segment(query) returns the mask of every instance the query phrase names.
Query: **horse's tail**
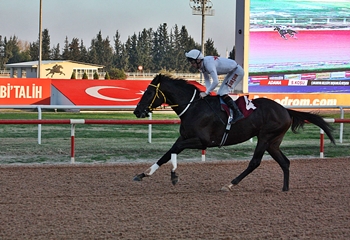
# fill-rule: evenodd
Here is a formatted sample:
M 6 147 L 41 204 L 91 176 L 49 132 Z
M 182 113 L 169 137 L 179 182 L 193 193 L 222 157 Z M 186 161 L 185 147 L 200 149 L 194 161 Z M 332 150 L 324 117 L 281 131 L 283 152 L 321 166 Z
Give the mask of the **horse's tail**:
M 289 109 L 287 109 L 289 113 L 289 114 L 292 118 L 292 123 L 291 130 L 295 133 L 297 132 L 299 128 L 303 128 L 305 121 L 307 121 L 313 124 L 314 124 L 324 130 L 324 131 L 327 135 L 332 143 L 335 144 L 335 141 L 332 132 L 335 129 L 320 116 L 319 115 L 307 112 L 302 112 Z

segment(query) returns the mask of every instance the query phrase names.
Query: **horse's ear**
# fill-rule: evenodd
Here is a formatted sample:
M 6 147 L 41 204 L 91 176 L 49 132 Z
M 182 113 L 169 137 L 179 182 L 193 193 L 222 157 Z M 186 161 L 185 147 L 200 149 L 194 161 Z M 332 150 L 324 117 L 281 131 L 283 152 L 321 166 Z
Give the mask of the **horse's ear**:
M 157 74 L 152 81 L 153 82 L 158 82 L 162 75 L 161 74 Z

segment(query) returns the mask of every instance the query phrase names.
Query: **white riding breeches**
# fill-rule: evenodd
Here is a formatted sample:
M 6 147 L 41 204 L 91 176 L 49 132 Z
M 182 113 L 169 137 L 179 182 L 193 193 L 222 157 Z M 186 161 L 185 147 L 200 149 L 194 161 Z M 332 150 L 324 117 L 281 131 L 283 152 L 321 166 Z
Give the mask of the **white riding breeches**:
M 217 93 L 218 95 L 222 96 L 230 93 L 230 91 L 235 89 L 235 88 L 243 79 L 244 75 L 244 71 L 242 67 L 238 65 L 237 64 L 237 68 L 234 70 L 228 73 L 224 79 Z

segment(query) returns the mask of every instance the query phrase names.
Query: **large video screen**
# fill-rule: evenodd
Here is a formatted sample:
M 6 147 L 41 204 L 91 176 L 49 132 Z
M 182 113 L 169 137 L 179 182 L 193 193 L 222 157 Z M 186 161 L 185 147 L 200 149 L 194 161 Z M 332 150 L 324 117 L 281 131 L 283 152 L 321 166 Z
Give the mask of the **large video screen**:
M 299 93 L 307 92 L 338 93 L 350 93 L 350 0 L 251 0 L 250 21 L 249 66 L 248 92 L 263 92 L 278 93 L 282 92 Z

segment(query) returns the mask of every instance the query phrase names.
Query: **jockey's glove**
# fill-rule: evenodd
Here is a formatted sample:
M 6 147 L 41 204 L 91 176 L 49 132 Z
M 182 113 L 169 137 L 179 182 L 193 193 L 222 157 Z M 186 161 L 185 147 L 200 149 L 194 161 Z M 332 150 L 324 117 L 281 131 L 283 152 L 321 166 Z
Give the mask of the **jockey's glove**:
M 207 96 L 208 94 L 205 92 L 200 92 L 200 97 L 203 98 Z

